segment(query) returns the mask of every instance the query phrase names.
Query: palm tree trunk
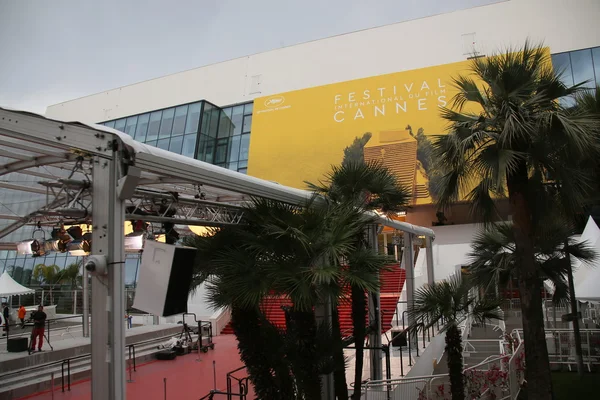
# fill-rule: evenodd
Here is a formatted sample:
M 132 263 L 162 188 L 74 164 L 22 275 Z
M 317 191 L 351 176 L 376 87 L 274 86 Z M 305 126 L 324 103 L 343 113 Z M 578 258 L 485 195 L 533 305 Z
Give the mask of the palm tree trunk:
M 250 379 L 254 386 L 255 392 L 258 398 L 265 398 L 277 400 L 288 400 L 294 397 L 294 384 L 289 369 L 286 364 L 283 352 L 283 344 L 276 336 L 276 331 L 272 326 L 268 326 L 268 322 L 261 317 L 259 311 L 232 307 L 231 316 L 232 327 L 236 336 L 241 359 L 247 369 Z
M 288 349 L 287 356 L 298 388 L 299 398 L 312 399 L 321 399 L 321 385 L 319 369 L 315 361 L 319 358 L 316 352 L 317 328 L 316 321 L 314 312 L 299 311 L 292 307 L 289 311 L 289 317 L 287 327 L 288 338 L 292 338 L 293 345 Z
M 546 344 L 543 313 L 542 308 L 541 280 L 538 273 L 533 246 L 533 233 L 534 229 L 531 216 L 531 210 L 527 197 L 527 187 L 528 179 L 526 166 L 522 165 L 515 175 L 508 178 L 509 201 L 513 218 L 513 224 L 516 246 L 516 253 L 519 275 L 519 292 L 521 304 L 523 331 L 524 332 L 527 391 L 529 400 L 552 400 L 552 384 L 548 353 Z
M 447 360 L 451 389 L 452 400 L 464 400 L 465 396 L 465 392 L 463 371 L 462 342 L 461 334 L 460 330 L 456 324 L 452 324 L 448 329 L 445 336 Z
M 366 307 L 365 292 L 361 289 L 356 287 L 352 287 L 352 310 L 353 332 L 356 352 L 355 359 L 355 371 L 353 400 L 361 400 L 362 378 L 362 374 L 364 362 L 364 342 L 366 334 L 365 320 L 366 318 Z
M 334 362 L 335 366 L 334 375 L 335 395 L 338 400 L 348 400 L 348 391 L 345 373 L 345 362 L 343 348 L 342 336 L 339 319 L 339 310 L 337 306 L 333 306 L 332 323 L 332 336 L 334 343 Z

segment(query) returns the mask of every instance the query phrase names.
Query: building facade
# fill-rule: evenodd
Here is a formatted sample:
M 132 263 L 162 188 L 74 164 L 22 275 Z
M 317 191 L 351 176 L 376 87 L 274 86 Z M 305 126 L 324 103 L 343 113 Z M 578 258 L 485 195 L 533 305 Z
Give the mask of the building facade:
M 520 46 L 528 39 L 547 47 L 554 67 L 562 73 L 562 78 L 568 86 L 582 82 L 590 88 L 600 83 L 600 3 L 596 0 L 507 0 L 489 5 L 351 33 L 243 57 L 110 90 L 48 107 L 46 115 L 52 118 L 98 123 L 123 131 L 138 141 L 240 172 L 303 189 L 306 181 L 317 181 L 333 165 L 343 161 L 346 148 L 363 139 L 364 158 L 380 160 L 398 173 L 404 185 L 411 189 L 413 206 L 406 216 L 408 222 L 428 226 L 435 221 L 436 209 L 428 185 L 428 161 L 419 157 L 421 146 L 427 146 L 428 135 L 443 134 L 445 128 L 438 109 L 447 105 L 453 96 L 452 77 L 469 72 L 469 58 Z M 34 263 L 9 251 L 0 251 L 0 271 L 18 266 L 23 270 L 30 269 Z M 13 198 L 10 189 L 1 188 L 0 201 L 5 204 L 2 214 L 18 213 L 18 199 Z M 471 222 L 465 209 L 457 207 L 445 218 L 455 223 Z M 130 283 L 135 281 L 137 260 L 132 258 L 127 265 L 127 276 Z M 10 236 L 11 241 L 32 234 L 24 228 Z M 52 263 L 67 264 L 67 256 L 56 255 Z M 15 174 L 14 179 L 24 179 L 34 185 L 36 179 Z

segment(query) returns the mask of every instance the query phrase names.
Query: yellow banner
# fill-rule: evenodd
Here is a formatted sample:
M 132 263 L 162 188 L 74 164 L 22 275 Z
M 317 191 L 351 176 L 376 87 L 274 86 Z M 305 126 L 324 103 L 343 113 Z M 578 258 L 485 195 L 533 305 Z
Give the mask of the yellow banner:
M 469 62 L 465 61 L 415 70 L 389 74 L 294 91 L 256 99 L 254 105 L 248 174 L 298 188 L 306 188 L 305 181 L 318 182 L 331 167 L 341 163 L 344 158 L 362 157 L 366 160 L 379 160 L 394 172 L 413 195 L 413 204 L 430 204 L 429 179 L 431 160 L 428 151 L 432 145 L 427 136 L 445 133 L 446 123 L 440 116 L 440 107 L 448 106 L 456 91 L 452 85 L 452 78 L 468 73 Z

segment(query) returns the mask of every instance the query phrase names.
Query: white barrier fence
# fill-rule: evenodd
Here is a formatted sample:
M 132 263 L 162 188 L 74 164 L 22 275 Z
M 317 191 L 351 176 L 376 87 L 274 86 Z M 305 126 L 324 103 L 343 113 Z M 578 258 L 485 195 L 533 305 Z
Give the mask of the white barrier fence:
M 499 348 L 500 356 L 492 356 L 477 365 L 465 369 L 463 373 L 465 378 L 465 391 L 469 398 L 490 399 L 515 399 L 518 394 L 524 379 L 524 346 L 519 331 L 514 331 L 511 343 L 499 341 Z M 379 381 L 372 381 L 365 384 L 362 398 L 366 400 L 443 400 L 451 398 L 450 383 L 448 374 L 441 374 Z M 509 352 L 504 354 L 505 350 Z

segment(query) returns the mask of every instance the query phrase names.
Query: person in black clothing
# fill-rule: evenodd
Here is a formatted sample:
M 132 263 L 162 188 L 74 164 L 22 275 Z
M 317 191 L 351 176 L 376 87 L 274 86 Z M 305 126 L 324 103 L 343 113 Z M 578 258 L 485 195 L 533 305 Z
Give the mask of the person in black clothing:
M 9 329 L 9 313 L 10 311 L 7 303 L 3 303 L 2 306 L 3 312 L 4 328 L 3 330 L 8 333 Z
M 38 310 L 32 313 L 31 318 L 34 322 L 34 327 L 32 332 L 32 336 L 31 351 L 35 350 L 36 344 L 36 338 L 39 337 L 38 351 L 42 351 L 43 342 L 45 330 L 45 324 L 47 316 L 43 310 L 43 306 L 41 304 L 38 308 Z

